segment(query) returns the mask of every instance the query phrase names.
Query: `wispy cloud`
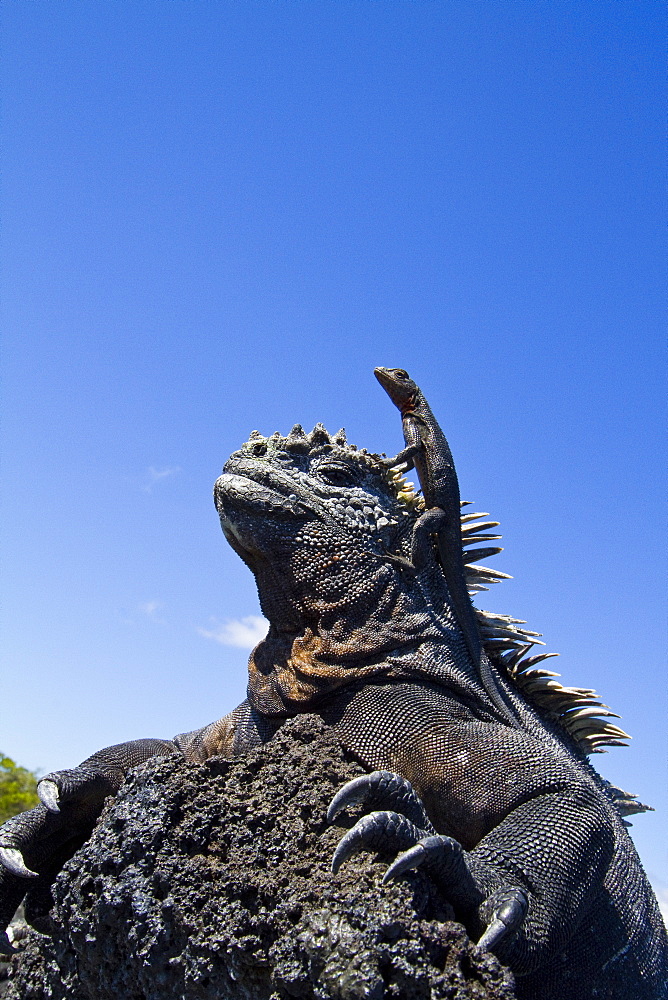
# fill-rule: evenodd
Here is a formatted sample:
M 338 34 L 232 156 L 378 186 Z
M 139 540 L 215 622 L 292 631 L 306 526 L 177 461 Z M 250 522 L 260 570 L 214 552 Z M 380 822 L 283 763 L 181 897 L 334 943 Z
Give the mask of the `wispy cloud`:
M 170 466 L 159 468 L 151 466 L 147 470 L 145 480 L 142 489 L 145 492 L 150 493 L 155 485 L 160 482 L 181 472 L 181 466 Z
M 212 639 L 220 644 L 250 650 L 256 646 L 267 634 L 269 623 L 262 616 L 251 615 L 238 619 L 228 619 L 221 623 L 213 623 L 210 629 L 198 627 L 197 630 L 199 634 L 206 638 Z
M 162 623 L 165 621 L 158 614 L 159 611 L 163 606 L 161 602 L 157 600 L 151 600 L 139 605 L 138 610 L 153 621 Z

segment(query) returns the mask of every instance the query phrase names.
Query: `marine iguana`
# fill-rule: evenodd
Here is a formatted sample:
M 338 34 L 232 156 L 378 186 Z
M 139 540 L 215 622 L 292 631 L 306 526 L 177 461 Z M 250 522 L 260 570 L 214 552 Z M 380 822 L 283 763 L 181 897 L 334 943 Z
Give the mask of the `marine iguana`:
M 342 839 L 335 866 L 353 849 L 383 846 L 409 852 L 390 868 L 389 878 L 423 860 L 468 931 L 514 970 L 520 1000 L 665 1000 L 668 946 L 659 911 L 621 817 L 645 807 L 599 778 L 585 756 L 627 735 L 602 717 L 609 715 L 590 690 L 560 687 L 553 674 L 535 666 L 546 655 L 526 656 L 536 637 L 510 616 L 479 614 L 482 641 L 494 666 L 496 683 L 519 721 L 517 729 L 502 722 L 473 665 L 439 564 L 431 559 L 415 574 L 406 574 L 386 553 L 409 559 L 422 504 L 404 479 L 379 457 L 348 445 L 342 431 L 331 437 L 320 424 L 307 436 L 297 424 L 287 437 L 254 434 L 228 461 L 214 491 L 224 535 L 255 575 L 269 633 L 250 655 L 248 697 L 237 709 L 213 724 L 170 740 L 142 740 L 102 750 L 73 770 L 48 774 L 38 786 L 43 804 L 7 822 L 0 830 L 0 917 L 6 923 L 28 887 L 27 912 L 38 923 L 48 883 L 91 831 L 106 796 L 119 788 L 129 768 L 156 754 L 179 753 L 196 762 L 218 754 L 237 755 L 272 738 L 284 719 L 306 711 L 317 713 L 371 774 L 336 797 L 331 814 L 353 799 L 382 810 L 365 817 Z M 497 578 L 475 564 L 467 569 L 467 583 L 476 591 Z M 470 542 L 490 525 L 471 514 L 463 516 L 463 537 Z

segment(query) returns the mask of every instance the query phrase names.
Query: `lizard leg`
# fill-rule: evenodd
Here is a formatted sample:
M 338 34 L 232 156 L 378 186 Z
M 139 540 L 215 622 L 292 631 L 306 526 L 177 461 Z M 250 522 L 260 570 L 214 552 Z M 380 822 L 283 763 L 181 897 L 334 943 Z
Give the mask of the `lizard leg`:
M 413 460 L 423 449 L 423 445 L 419 443 L 409 445 L 392 458 L 385 458 L 381 460 L 381 464 L 388 468 L 395 468 L 398 466 L 406 466 L 401 472 L 409 471 L 414 468 L 414 464 Z
M 440 508 L 436 507 L 428 510 L 421 514 L 414 525 L 411 548 L 411 561 L 417 572 L 423 569 L 433 557 L 432 535 L 437 534 L 447 521 L 447 514 Z
M 444 512 L 439 508 L 433 508 L 420 515 L 414 527 L 411 545 L 411 554 L 410 559 L 388 552 L 384 552 L 382 558 L 398 566 L 400 570 L 405 571 L 412 576 L 424 569 L 434 557 L 432 539 L 432 535 L 437 532 L 445 517 Z
M 388 551 L 383 551 L 381 558 L 386 561 L 397 566 L 400 571 L 407 573 L 410 579 L 414 578 L 416 571 L 415 567 L 411 561 L 404 557 Z
M 362 805 L 368 810 L 384 809 L 399 813 L 404 816 L 418 827 L 431 833 L 435 832 L 421 800 L 408 780 L 393 772 L 382 770 L 363 775 L 349 781 L 336 793 L 328 809 L 327 818 L 331 824 L 341 811 L 355 805 Z

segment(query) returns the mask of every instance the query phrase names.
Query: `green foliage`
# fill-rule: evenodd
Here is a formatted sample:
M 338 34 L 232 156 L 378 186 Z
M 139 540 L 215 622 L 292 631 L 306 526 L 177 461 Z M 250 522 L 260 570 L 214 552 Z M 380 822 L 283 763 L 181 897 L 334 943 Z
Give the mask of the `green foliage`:
M 39 801 L 36 792 L 37 774 L 19 766 L 11 758 L 0 756 L 0 823 L 4 822 L 12 816 L 36 805 Z

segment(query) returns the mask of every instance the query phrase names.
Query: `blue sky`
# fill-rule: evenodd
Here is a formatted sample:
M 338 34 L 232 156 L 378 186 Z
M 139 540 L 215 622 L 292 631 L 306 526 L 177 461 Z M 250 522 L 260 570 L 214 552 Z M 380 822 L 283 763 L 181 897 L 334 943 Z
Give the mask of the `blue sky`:
M 0 13 L 4 38 L 3 297 L 3 685 L 0 749 L 31 768 L 70 766 L 103 745 L 141 736 L 170 736 L 218 718 L 244 698 L 247 652 L 260 615 L 252 577 L 223 540 L 210 494 L 225 458 L 257 427 L 266 433 L 321 421 L 368 449 L 394 452 L 402 445 L 398 415 L 371 375 L 374 365 L 405 366 L 421 384 L 451 443 L 464 497 L 500 520 L 506 549 L 494 564 L 515 577 L 480 600 L 480 606 L 524 618 L 543 634 L 566 683 L 595 687 L 634 737 L 631 747 L 593 758 L 604 775 L 658 807 L 634 822 L 633 834 L 655 885 L 666 887 L 664 567 L 657 553 L 665 456 L 663 423 L 664 6 L 656 2 L 321 1 L 5 2 Z

